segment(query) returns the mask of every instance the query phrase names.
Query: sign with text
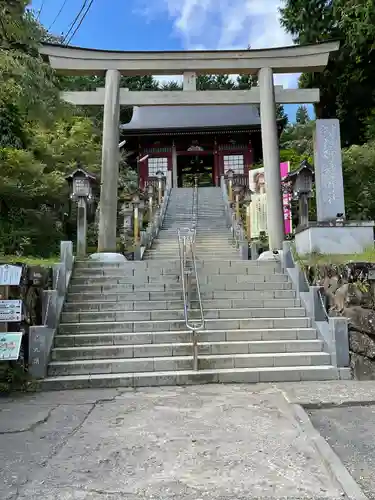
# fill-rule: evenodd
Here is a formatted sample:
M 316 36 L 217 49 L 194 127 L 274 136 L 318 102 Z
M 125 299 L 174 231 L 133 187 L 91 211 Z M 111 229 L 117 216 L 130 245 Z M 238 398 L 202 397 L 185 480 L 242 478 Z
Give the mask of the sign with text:
M 0 334 L 0 361 L 7 361 L 18 360 L 21 346 L 22 338 L 22 333 L 8 333 L 4 334 Z
M 22 272 L 22 267 L 12 265 L 4 264 L 0 266 L 0 286 L 18 286 L 20 283 Z
M 22 318 L 22 300 L 0 300 L 0 322 L 21 322 Z

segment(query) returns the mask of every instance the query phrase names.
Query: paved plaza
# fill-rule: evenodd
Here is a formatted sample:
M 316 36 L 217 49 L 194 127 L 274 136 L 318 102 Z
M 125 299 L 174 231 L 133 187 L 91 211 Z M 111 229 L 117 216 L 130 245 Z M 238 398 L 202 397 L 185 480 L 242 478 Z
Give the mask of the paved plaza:
M 316 445 L 316 440 L 293 409 L 301 407 L 294 404 L 344 404 L 352 398 L 367 404 L 375 394 L 374 384 L 360 386 L 350 382 L 268 385 L 223 385 L 153 388 L 134 390 L 109 389 L 42 393 L 0 400 L 0 479 L 2 500 L 137 500 L 142 499 L 181 500 L 318 499 L 356 498 L 347 495 L 353 486 L 341 470 L 330 466 Z

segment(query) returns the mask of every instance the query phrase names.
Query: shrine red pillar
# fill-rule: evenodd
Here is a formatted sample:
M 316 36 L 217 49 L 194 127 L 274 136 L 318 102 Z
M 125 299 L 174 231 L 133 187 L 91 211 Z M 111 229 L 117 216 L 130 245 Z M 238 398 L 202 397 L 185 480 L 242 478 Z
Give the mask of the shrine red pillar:
M 217 175 L 219 182 L 219 186 L 220 184 L 220 179 L 223 174 L 224 176 L 224 164 L 223 151 L 219 150 L 217 154 Z
M 249 170 L 251 170 L 251 168 L 254 162 L 254 157 L 253 150 L 251 142 L 249 142 L 249 146 L 248 147 L 244 152 L 244 174 L 248 176 Z

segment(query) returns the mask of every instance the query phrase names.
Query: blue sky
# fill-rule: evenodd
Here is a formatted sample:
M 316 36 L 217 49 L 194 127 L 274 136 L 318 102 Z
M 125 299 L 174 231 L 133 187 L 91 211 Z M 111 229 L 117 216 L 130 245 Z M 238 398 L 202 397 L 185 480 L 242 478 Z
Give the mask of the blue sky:
M 75 45 L 96 48 L 123 50 L 172 50 L 195 49 L 244 49 L 250 44 L 252 48 L 273 47 L 292 44 L 290 36 L 283 31 L 278 21 L 278 8 L 283 0 L 95 0 L 92 8 L 71 43 Z M 57 34 L 65 34 L 79 10 L 84 0 L 66 0 L 65 6 L 51 30 Z M 51 25 L 65 0 L 32 0 L 32 7 L 37 13 L 43 5 L 40 15 L 41 22 L 47 27 Z M 291 88 L 297 87 L 297 75 L 276 75 L 276 83 Z M 291 121 L 295 118 L 296 106 L 290 105 L 284 106 Z

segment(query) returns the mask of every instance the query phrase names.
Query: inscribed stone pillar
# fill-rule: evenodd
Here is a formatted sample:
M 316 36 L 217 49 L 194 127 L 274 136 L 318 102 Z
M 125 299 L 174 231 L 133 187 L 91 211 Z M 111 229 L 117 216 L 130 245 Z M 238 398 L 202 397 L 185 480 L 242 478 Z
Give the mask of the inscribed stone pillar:
M 116 252 L 117 206 L 119 167 L 119 162 L 120 158 L 118 146 L 119 142 L 120 91 L 120 72 L 116 70 L 109 70 L 106 72 L 103 129 L 102 161 L 101 178 L 100 211 L 98 245 L 98 252 Z
M 271 68 L 262 68 L 259 72 L 260 102 L 261 128 L 264 169 L 267 193 L 267 224 L 270 250 L 281 250 L 284 238 L 284 221 L 281 184 L 280 165 L 276 112 L 275 95 L 273 77 L 273 72 Z
M 343 184 L 341 146 L 339 121 L 335 119 L 318 119 L 316 122 L 316 128 L 314 140 L 314 158 L 315 174 L 316 192 L 317 220 L 320 221 L 336 220 L 338 214 L 345 216 L 344 189 Z

